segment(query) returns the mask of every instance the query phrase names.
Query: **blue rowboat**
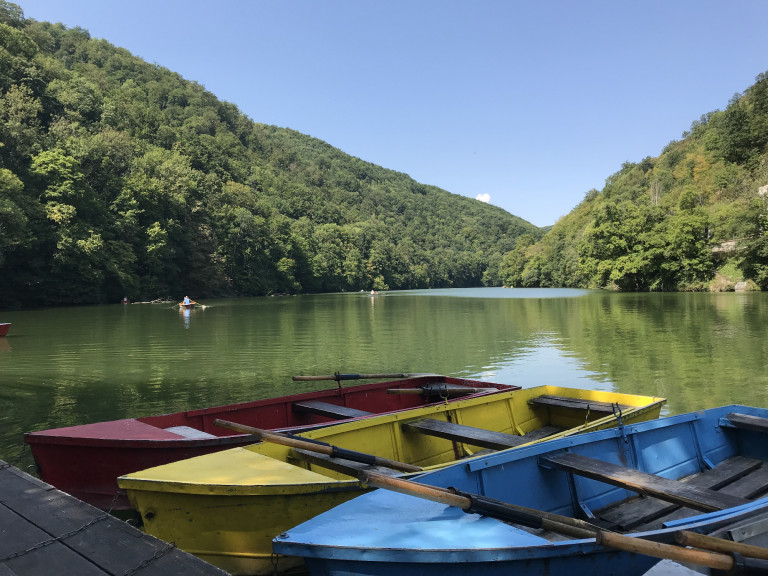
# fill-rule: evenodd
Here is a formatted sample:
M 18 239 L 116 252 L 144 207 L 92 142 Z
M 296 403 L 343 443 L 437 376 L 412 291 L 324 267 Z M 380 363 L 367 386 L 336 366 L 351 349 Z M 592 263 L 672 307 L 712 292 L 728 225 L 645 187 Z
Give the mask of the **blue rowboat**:
M 482 498 L 589 521 L 605 529 L 629 535 L 632 542 L 642 538 L 673 544 L 675 532 L 683 530 L 705 533 L 768 511 L 768 409 L 733 405 L 555 440 L 478 457 L 417 477 L 416 482 L 479 496 L 475 507 L 484 505 Z M 473 574 L 494 575 L 641 575 L 659 562 L 659 558 L 599 545 L 593 537 L 578 537 L 498 519 L 404 493 L 380 489 L 355 498 L 279 535 L 272 543 L 275 554 L 302 556 L 311 575 L 424 575 L 445 576 Z

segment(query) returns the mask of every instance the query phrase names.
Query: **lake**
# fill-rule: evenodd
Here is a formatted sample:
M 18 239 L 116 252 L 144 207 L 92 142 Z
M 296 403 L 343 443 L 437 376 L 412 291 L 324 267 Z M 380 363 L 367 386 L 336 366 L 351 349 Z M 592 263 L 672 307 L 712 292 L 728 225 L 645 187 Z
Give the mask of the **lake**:
M 25 431 L 204 407 L 335 386 L 334 382 L 292 382 L 291 376 L 341 373 L 432 372 L 530 387 L 549 384 L 667 397 L 666 415 L 732 403 L 768 406 L 768 293 L 623 294 L 565 289 L 479 288 L 392 292 L 376 296 L 360 293 L 212 300 L 202 302 L 206 307 L 182 312 L 173 304 L 142 303 L 0 312 L 0 322 L 13 322 L 8 336 L 0 339 L 0 458 L 25 468 L 33 462 L 21 439 Z

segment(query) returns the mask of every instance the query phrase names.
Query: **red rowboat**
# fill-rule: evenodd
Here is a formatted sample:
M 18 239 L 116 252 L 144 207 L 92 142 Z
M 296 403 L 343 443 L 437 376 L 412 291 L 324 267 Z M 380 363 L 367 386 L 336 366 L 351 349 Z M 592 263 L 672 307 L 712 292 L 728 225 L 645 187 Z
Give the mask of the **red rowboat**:
M 41 479 L 59 489 L 102 509 L 128 509 L 130 504 L 123 494 L 118 495 L 116 477 L 159 465 L 254 442 L 252 436 L 236 433 L 214 425 L 215 419 L 223 419 L 263 429 L 301 431 L 346 421 L 448 401 L 452 399 L 502 390 L 514 390 L 520 387 L 435 375 L 398 375 L 411 376 L 402 379 L 324 390 L 249 402 L 162 415 L 95 423 L 26 433 L 25 440 L 30 446 Z M 337 375 L 334 379 L 356 379 L 359 375 Z M 309 380 L 320 379 L 315 377 L 295 378 Z
M 0 323 L 0 337 L 2 337 L 6 336 L 9 330 L 11 323 Z

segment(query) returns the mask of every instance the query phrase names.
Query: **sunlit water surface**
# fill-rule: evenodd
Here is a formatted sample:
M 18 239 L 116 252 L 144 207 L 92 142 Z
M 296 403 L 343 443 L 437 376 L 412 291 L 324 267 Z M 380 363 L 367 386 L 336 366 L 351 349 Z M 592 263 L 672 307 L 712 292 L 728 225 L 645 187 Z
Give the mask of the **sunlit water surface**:
M 293 383 L 292 375 L 399 372 L 433 372 L 527 386 L 549 384 L 668 397 L 665 415 L 731 403 L 768 406 L 768 294 L 758 293 L 692 294 L 619 294 L 573 290 L 484 288 L 393 292 L 375 296 L 363 293 L 214 300 L 195 310 L 181 311 L 172 304 L 136 304 L 0 312 L 0 322 L 13 322 L 8 336 L 0 339 L 0 458 L 23 466 L 32 463 L 28 452 L 22 452 L 24 431 L 189 409 L 318 389 L 334 383 Z

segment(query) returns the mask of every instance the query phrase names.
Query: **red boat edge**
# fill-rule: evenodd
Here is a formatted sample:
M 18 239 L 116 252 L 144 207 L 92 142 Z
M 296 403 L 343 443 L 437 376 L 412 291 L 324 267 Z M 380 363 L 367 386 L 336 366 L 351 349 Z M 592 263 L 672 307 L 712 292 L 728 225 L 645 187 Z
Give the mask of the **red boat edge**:
M 73 426 L 25 433 L 24 439 L 29 444 L 40 478 L 49 484 L 103 510 L 122 510 L 130 508 L 127 498 L 118 490 L 116 477 L 159 465 L 254 442 L 250 435 L 238 434 L 213 424 L 217 418 L 266 429 L 296 432 L 353 420 L 499 391 L 514 390 L 521 387 L 438 375 L 426 375 L 401 379 L 337 388 L 176 413 Z
M 2 337 L 6 336 L 8 332 L 11 325 L 11 323 L 0 323 L 0 337 Z

